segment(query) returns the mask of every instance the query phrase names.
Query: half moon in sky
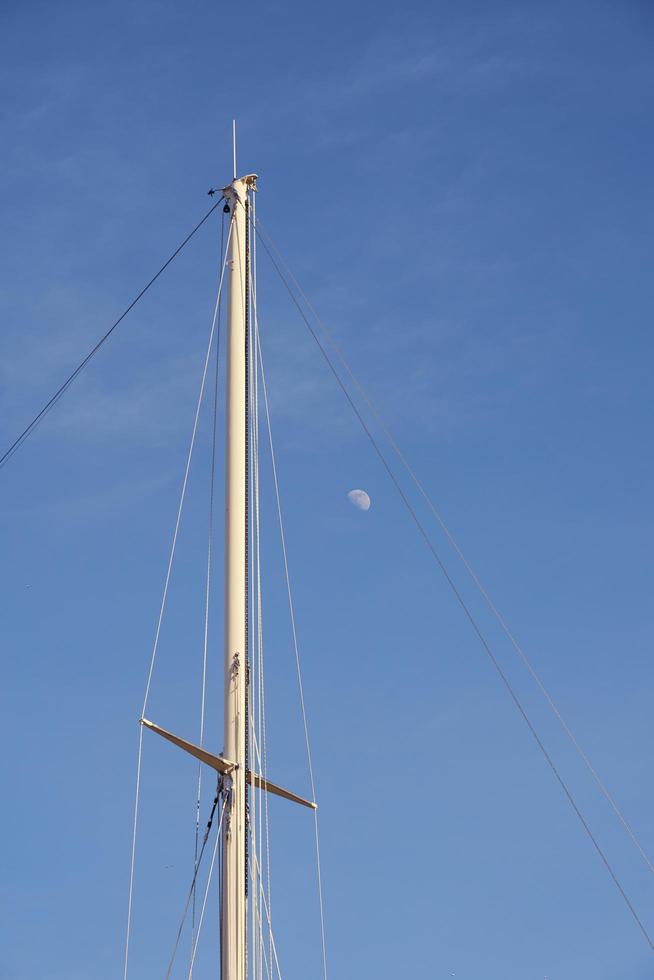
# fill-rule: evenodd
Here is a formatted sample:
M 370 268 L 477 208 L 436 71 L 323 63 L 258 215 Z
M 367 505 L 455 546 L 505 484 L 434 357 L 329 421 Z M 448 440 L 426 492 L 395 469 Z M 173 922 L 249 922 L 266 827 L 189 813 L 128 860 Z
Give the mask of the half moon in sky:
M 364 511 L 368 511 L 371 506 L 371 501 L 369 495 L 364 491 L 360 489 L 354 489 L 349 491 L 347 495 L 351 503 L 358 509 Z

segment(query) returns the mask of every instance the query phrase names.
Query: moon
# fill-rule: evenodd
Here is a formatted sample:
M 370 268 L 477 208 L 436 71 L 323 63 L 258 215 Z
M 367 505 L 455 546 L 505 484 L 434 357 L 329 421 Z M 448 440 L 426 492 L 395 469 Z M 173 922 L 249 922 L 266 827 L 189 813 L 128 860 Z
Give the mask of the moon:
M 364 490 L 358 489 L 350 490 L 347 495 L 351 503 L 358 509 L 362 511 L 368 511 L 371 506 L 371 501 L 369 495 Z

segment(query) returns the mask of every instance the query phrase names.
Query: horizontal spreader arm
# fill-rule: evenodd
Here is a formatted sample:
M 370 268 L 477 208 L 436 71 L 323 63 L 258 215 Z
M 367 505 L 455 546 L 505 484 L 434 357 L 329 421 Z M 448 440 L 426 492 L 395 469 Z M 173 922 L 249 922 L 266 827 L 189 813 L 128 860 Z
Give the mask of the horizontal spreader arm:
M 232 762 L 219 755 L 215 755 L 177 736 L 146 719 L 142 718 L 139 723 L 181 748 L 189 754 L 222 774 L 228 774 L 238 767 Z M 307 800 L 275 784 L 258 774 L 248 770 L 247 775 L 248 782 L 255 787 L 266 791 L 312 809 L 317 809 L 317 804 Z
M 257 788 L 262 789 L 274 794 L 312 809 L 317 809 L 317 804 L 276 785 L 269 780 L 263 778 L 261 775 L 248 770 L 247 775 L 247 779 L 249 783 Z
M 142 717 L 139 722 L 144 726 L 181 748 L 188 753 L 217 771 L 223 774 L 228 774 L 236 768 L 236 764 L 220 756 L 208 752 L 202 748 L 191 743 L 177 736 Z

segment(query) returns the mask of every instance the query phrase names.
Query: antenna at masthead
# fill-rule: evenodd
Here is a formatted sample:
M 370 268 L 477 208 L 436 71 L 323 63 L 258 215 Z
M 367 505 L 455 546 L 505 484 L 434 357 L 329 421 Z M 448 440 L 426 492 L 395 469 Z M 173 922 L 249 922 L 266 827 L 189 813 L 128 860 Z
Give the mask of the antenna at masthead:
M 234 118 L 232 121 L 233 153 L 233 180 L 236 180 L 237 174 L 236 147 L 236 121 Z

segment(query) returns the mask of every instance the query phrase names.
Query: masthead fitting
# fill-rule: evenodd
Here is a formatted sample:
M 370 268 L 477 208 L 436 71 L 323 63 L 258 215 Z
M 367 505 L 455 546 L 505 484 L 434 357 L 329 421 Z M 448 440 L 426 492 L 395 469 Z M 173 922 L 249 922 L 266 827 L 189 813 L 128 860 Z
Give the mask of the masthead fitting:
M 222 193 L 226 201 L 234 202 L 236 200 L 243 202 L 246 196 L 248 190 L 256 190 L 256 182 L 259 177 L 255 174 L 249 174 L 242 177 L 233 179 L 232 183 L 222 188 Z

